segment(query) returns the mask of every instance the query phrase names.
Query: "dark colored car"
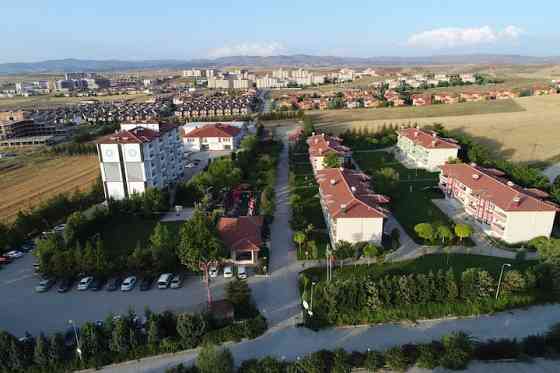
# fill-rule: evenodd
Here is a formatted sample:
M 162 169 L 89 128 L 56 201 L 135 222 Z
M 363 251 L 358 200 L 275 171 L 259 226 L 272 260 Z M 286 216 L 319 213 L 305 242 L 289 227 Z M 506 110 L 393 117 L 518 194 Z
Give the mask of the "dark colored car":
M 57 292 L 62 293 L 68 292 L 72 287 L 74 281 L 71 279 L 63 279 L 59 285 Z
M 24 242 L 21 247 L 20 250 L 24 252 L 29 252 L 35 249 L 36 247 L 36 246 L 35 242 L 31 240 L 28 240 Z
M 121 285 L 122 279 L 117 277 L 118 278 L 111 278 L 107 283 L 107 285 L 105 289 L 108 291 L 115 291 L 119 289 Z
M 11 258 L 10 258 L 6 256 L 0 256 L 0 265 L 3 264 L 9 264 L 11 262 Z
M 105 279 L 96 277 L 92 282 L 90 285 L 90 290 L 95 291 L 99 291 L 102 289 L 106 282 Z
M 145 291 L 150 290 L 153 284 L 154 280 L 154 278 L 149 276 L 143 278 L 140 284 L 140 289 L 141 291 Z

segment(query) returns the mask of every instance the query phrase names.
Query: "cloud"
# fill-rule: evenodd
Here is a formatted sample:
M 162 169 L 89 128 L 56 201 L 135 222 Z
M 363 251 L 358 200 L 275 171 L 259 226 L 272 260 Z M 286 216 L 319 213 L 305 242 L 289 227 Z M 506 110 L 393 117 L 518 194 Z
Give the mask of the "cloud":
M 212 49 L 208 51 L 208 57 L 215 58 L 231 56 L 270 56 L 279 54 L 286 50 L 284 46 L 280 42 L 254 43 L 247 42 L 239 44 L 221 47 L 221 48 Z
M 413 47 L 426 47 L 436 49 L 461 47 L 495 43 L 499 41 L 518 39 L 523 33 L 523 30 L 517 26 L 509 25 L 502 30 L 498 30 L 488 26 L 484 26 L 477 28 L 444 28 L 429 30 L 411 35 L 408 39 L 407 44 Z

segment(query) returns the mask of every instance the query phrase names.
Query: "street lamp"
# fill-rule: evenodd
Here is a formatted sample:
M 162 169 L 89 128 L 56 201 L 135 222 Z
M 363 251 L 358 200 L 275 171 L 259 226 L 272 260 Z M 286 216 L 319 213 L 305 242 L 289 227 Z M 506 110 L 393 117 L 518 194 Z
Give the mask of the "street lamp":
M 81 361 L 82 359 L 82 350 L 81 350 L 78 336 L 76 327 L 73 321 L 74 320 L 68 320 L 69 324 L 72 325 L 76 341 L 76 351 Z
M 317 285 L 317 282 L 313 281 L 311 287 L 311 292 L 310 307 L 308 311 L 309 316 L 313 316 L 313 290 L 315 285 Z
M 495 299 L 497 300 L 499 296 L 500 289 L 503 275 L 505 267 L 511 267 L 512 265 L 508 263 L 504 263 L 501 268 L 498 285 L 496 292 Z

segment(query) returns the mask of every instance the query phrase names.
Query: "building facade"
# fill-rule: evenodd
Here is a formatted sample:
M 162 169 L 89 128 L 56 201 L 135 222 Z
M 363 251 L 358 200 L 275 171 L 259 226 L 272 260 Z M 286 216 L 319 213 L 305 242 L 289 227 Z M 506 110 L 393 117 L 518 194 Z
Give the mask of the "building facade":
M 319 186 L 320 200 L 331 243 L 334 248 L 339 241 L 346 241 L 351 243 L 364 242 L 370 242 L 376 244 L 380 244 L 382 240 L 385 219 L 388 215 L 388 211 L 379 205 L 390 202 L 387 197 L 374 193 L 370 188 L 370 178 L 361 172 L 343 168 L 330 168 L 319 170 L 316 175 Z
M 264 243 L 262 239 L 262 230 L 264 219 L 262 216 L 241 216 L 236 218 L 228 217 L 221 217 L 218 222 L 217 229 L 220 237 L 226 246 L 230 250 L 232 262 L 239 265 L 254 265 L 258 264 L 259 252 Z
M 313 168 L 314 172 L 324 169 L 324 158 L 330 153 L 336 153 L 341 164 L 345 164 L 350 161 L 352 154 L 350 149 L 341 144 L 342 140 L 339 138 L 326 135 L 324 134 L 314 135 L 310 136 L 307 140 L 309 156 L 310 162 Z
M 245 129 L 242 127 L 238 127 L 225 124 L 216 123 L 202 126 L 183 134 L 184 151 L 200 151 L 209 150 L 213 151 L 230 150 L 237 150 L 245 133 Z
M 104 137 L 97 141 L 97 147 L 105 196 L 108 199 L 124 199 L 136 193 L 140 194 L 149 188 L 163 188 L 176 181 L 183 175 L 184 167 L 183 149 L 177 126 L 165 124 L 151 123 L 132 123 L 121 125 L 121 131 Z
M 508 243 L 515 243 L 524 242 L 540 236 L 550 237 L 552 230 L 558 206 L 546 200 L 548 194 L 535 189 L 526 189 L 516 185 L 504 178 L 505 174 L 499 170 L 482 168 L 474 164 L 467 164 L 461 163 L 444 165 L 441 170 L 439 185 L 446 197 L 462 206 L 467 214 L 475 218 L 483 228 L 485 233 Z
M 460 147 L 454 140 L 441 138 L 436 133 L 430 132 L 417 128 L 409 128 L 398 131 L 398 138 L 396 146 L 398 156 L 404 161 L 411 163 L 415 167 L 433 171 L 438 169 L 450 160 L 457 158 Z

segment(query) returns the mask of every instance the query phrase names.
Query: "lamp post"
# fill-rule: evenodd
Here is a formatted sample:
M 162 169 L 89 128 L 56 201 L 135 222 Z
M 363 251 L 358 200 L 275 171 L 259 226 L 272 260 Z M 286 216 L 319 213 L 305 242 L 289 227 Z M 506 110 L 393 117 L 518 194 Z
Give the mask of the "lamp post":
M 74 320 L 68 320 L 69 324 L 72 325 L 76 341 L 76 351 L 81 361 L 82 359 L 82 351 L 80 347 L 80 344 L 78 336 L 76 327 L 73 321 Z
M 497 300 L 499 296 L 500 289 L 503 275 L 505 267 L 511 267 L 512 265 L 508 263 L 504 263 L 501 268 L 500 277 L 499 275 L 499 280 L 496 292 L 495 299 Z
M 311 287 L 311 292 L 310 307 L 308 311 L 309 316 L 313 316 L 313 294 L 314 286 L 318 283 L 314 281 L 313 280 Z
M 330 262 L 331 251 L 330 244 L 327 244 L 326 249 L 325 256 L 326 254 L 327 268 L 327 282 L 331 281 L 330 280 L 330 270 L 331 260 Z

